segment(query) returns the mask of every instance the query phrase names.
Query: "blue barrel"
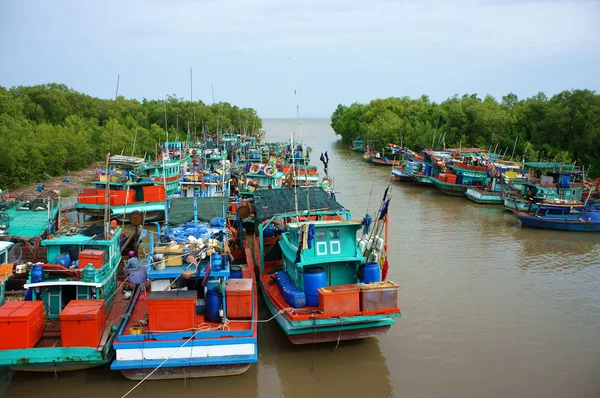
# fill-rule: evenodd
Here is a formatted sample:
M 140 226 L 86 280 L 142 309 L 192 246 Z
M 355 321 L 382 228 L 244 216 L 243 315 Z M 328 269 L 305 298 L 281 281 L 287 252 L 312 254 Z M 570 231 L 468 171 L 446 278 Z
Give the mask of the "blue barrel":
M 306 295 L 306 302 L 308 306 L 318 306 L 318 288 L 324 288 L 327 284 L 327 278 L 324 269 L 319 267 L 309 268 L 304 271 L 304 291 Z
M 570 176 L 568 175 L 563 175 L 562 178 L 561 187 L 564 188 L 570 188 Z
M 31 283 L 39 283 L 44 281 L 44 271 L 43 267 L 39 264 L 34 264 L 32 268 L 31 269 Z
M 458 173 L 457 176 L 456 180 L 456 184 L 459 185 L 463 184 L 463 175 L 462 173 Z
M 242 279 L 243 277 L 243 272 L 241 267 L 236 265 L 234 265 L 230 267 L 230 278 L 235 279 Z
M 64 267 L 69 268 L 72 264 L 72 262 L 69 253 L 62 253 L 56 256 L 56 264 L 60 265 Z
M 215 287 L 207 291 L 205 300 L 206 302 L 206 306 L 205 313 L 206 319 L 212 322 L 220 322 L 221 320 L 219 315 L 219 311 L 222 305 L 223 296 L 218 287 Z
M 364 268 L 363 277 L 360 281 L 363 283 L 367 283 L 380 282 L 381 280 L 381 272 L 379 264 L 376 262 L 366 262 Z
M 430 176 L 431 174 L 431 169 L 432 169 L 431 165 L 426 164 L 425 166 L 424 175 L 426 176 Z
M 211 271 L 217 272 L 222 270 L 222 257 L 220 253 L 216 252 L 211 255 Z

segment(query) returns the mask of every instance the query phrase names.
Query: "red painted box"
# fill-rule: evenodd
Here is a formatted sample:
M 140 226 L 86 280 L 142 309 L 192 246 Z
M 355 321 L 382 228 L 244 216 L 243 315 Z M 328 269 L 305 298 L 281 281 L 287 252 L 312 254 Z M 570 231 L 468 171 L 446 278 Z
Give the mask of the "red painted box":
M 0 309 L 0 350 L 33 348 L 39 341 L 43 335 L 44 327 L 44 310 L 42 301 L 22 301 L 18 302 L 6 302 Z
M 252 317 L 252 311 L 253 305 L 252 300 L 253 280 L 249 278 L 245 278 L 243 279 L 229 279 L 226 288 L 226 309 L 227 317 L 231 319 L 248 319 Z
M 187 331 L 195 327 L 196 304 L 197 292 L 193 290 L 188 291 L 166 291 L 168 292 L 159 291 L 151 292 L 147 297 L 149 328 L 151 332 L 170 331 Z
M 105 305 L 105 301 L 101 300 L 71 300 L 66 307 L 60 313 L 62 347 L 98 347 L 106 326 Z
M 354 284 L 349 284 L 345 285 L 331 286 L 318 289 L 319 301 L 319 310 L 327 315 L 341 315 L 349 313 L 355 313 L 360 312 L 360 306 L 359 297 L 360 289 Z
M 102 250 L 86 249 L 79 252 L 79 256 L 78 259 L 79 263 L 78 268 L 85 268 L 85 266 L 91 263 L 96 269 L 102 268 L 106 261 L 106 251 Z

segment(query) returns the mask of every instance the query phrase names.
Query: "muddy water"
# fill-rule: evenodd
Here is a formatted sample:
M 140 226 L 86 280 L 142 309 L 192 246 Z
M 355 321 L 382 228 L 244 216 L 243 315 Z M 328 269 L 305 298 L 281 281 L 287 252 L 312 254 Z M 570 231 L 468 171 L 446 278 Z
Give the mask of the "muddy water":
M 392 183 L 390 262 L 390 278 L 401 285 L 400 300 L 403 316 L 386 336 L 355 342 L 342 342 L 336 350 L 335 344 L 301 347 L 290 345 L 274 322 L 259 327 L 260 362 L 242 376 L 201 380 L 146 382 L 129 397 L 188 397 L 225 395 L 239 397 L 389 397 L 600 397 L 600 240 L 598 236 L 521 229 L 513 216 L 496 208 L 472 204 L 465 199 L 444 196 L 434 189 Z M 350 209 L 357 218 L 376 208 L 388 183 L 389 168 L 364 165 L 359 154 L 350 151 L 335 138 L 328 121 L 306 120 L 301 127 L 304 141 L 314 148 L 314 164 L 321 166 L 318 158 L 321 151 L 328 151 L 339 201 Z M 0 374 L 0 383 L 9 383 L 5 396 L 84 397 L 120 397 L 135 384 L 104 368 L 61 374 Z M 295 124 L 290 120 L 266 120 L 269 140 L 284 140 Z M 262 318 L 269 317 L 263 308 Z

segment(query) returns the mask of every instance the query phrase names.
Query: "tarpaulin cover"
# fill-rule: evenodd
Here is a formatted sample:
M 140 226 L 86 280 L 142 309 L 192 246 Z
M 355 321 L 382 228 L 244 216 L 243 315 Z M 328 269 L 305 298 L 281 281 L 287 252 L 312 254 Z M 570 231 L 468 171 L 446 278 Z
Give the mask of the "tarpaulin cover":
M 208 222 L 215 217 L 223 217 L 223 209 L 227 210 L 229 199 L 221 197 L 197 197 L 198 220 Z M 178 225 L 194 220 L 194 198 L 173 198 L 168 215 L 168 221 L 169 225 Z
M 276 215 L 289 214 L 295 213 L 296 209 L 294 194 L 297 190 L 298 208 L 298 212 L 301 213 L 308 210 L 315 211 L 336 211 L 343 210 L 343 206 L 336 201 L 325 191 L 319 187 L 308 187 L 308 196 L 306 187 L 298 188 L 264 189 L 254 191 L 254 204 L 256 208 L 256 214 L 255 221 L 261 222 Z

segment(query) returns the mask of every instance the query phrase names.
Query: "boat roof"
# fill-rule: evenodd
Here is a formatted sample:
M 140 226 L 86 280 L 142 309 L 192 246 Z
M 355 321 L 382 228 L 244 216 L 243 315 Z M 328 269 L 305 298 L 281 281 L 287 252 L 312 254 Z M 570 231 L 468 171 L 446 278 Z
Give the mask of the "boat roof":
M 58 206 L 55 204 L 51 205 L 50 214 L 48 214 L 48 210 L 19 210 L 19 208 L 25 202 L 21 202 L 4 211 L 10 217 L 10 224 L 6 231 L 8 236 L 23 238 L 27 238 L 40 237 L 47 229 L 50 225 L 51 220 L 55 218 L 58 213 Z
M 4 241 L 0 241 L 0 252 L 2 252 L 8 249 L 12 246 L 15 245 L 11 242 Z
M 536 168 L 541 169 L 560 169 L 577 170 L 580 168 L 577 166 L 575 166 L 571 164 L 567 164 L 555 162 L 524 162 L 523 164 L 528 167 Z
M 334 220 L 314 220 L 316 221 L 303 222 L 299 222 L 301 223 L 295 222 L 287 223 L 286 225 L 291 228 L 297 228 L 304 224 L 312 224 L 316 227 L 338 226 L 341 225 L 349 225 L 362 226 L 362 220 L 350 220 L 346 221 Z
M 345 210 L 343 206 L 333 199 L 330 194 L 320 187 L 309 187 L 307 188 L 295 188 L 263 189 L 254 191 L 254 202 L 256 210 L 256 214 L 255 218 L 256 222 L 261 222 L 278 215 L 285 215 L 296 214 L 296 200 L 294 195 L 297 191 L 297 209 L 298 213 L 306 212 L 311 209 L 315 212 L 323 212 L 328 211 L 332 212 Z
M 128 156 L 118 155 L 114 155 L 110 157 L 109 162 L 111 164 L 118 164 L 137 165 L 141 165 L 145 163 L 145 159 L 143 158 Z

